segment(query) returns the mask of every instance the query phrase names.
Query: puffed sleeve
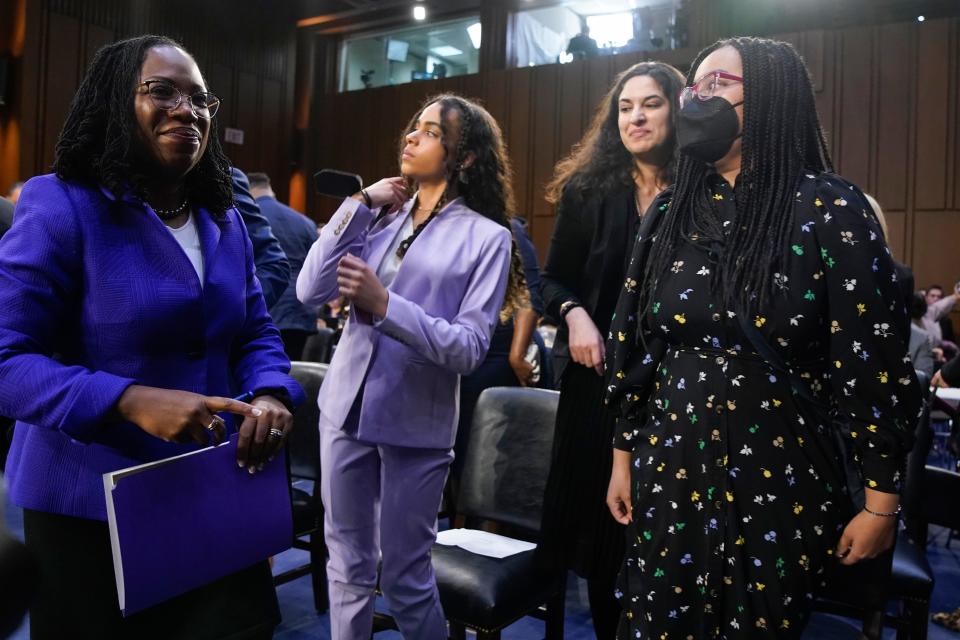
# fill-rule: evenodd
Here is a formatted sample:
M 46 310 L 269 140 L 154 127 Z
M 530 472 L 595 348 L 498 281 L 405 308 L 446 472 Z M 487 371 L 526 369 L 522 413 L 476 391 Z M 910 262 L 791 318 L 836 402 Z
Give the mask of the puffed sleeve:
M 868 488 L 889 493 L 898 492 L 907 453 L 912 445 L 913 433 L 921 408 L 921 392 L 899 326 L 903 324 L 906 311 L 897 284 L 894 264 L 876 219 L 861 190 L 832 173 L 810 178 L 817 180 L 813 205 L 816 209 L 815 233 L 820 246 L 821 270 L 825 277 L 830 335 L 831 384 L 839 409 L 848 419 L 864 485 Z
M 656 240 L 655 233 L 658 221 L 668 211 L 672 190 L 660 194 L 649 207 L 638 234 L 612 320 L 606 344 L 606 360 L 608 384 L 605 402 L 615 418 L 614 448 L 631 452 L 644 420 L 644 413 L 654 382 L 656 373 L 666 349 L 662 340 L 644 332 L 639 316 L 640 290 L 650 245 Z

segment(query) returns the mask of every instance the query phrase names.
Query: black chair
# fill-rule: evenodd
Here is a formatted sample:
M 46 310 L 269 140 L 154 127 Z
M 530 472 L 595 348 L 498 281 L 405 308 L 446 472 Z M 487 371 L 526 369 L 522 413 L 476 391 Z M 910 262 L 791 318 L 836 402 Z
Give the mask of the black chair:
M 814 605 L 817 610 L 863 620 L 863 635 L 870 640 L 880 639 L 884 625 L 897 630 L 897 640 L 922 640 L 926 638 L 929 614 L 929 604 L 934 582 L 933 573 L 926 555 L 927 532 L 929 523 L 960 528 L 960 513 L 952 513 L 941 504 L 943 494 L 934 489 L 934 483 L 943 483 L 942 470 L 925 465 L 933 440 L 930 418 L 930 402 L 925 402 L 924 410 L 916 427 L 914 446 L 908 457 L 901 499 L 904 525 L 898 536 L 893 552 L 889 579 L 873 581 L 854 570 L 837 572 L 827 590 Z M 921 388 L 928 389 L 929 378 L 920 375 Z M 888 612 L 887 605 L 891 600 L 894 604 L 894 612 Z M 960 491 L 960 481 L 952 490 Z
M 498 524 L 501 528 L 509 528 L 515 537 L 535 542 L 539 534 L 543 496 L 549 469 L 559 392 L 513 387 L 489 388 L 480 395 L 474 414 L 470 441 L 459 492 L 458 509 L 465 516 Z M 476 555 L 456 547 L 436 544 L 433 548 L 433 560 L 441 601 L 451 626 L 451 637 L 463 639 L 467 627 L 476 630 L 478 640 L 497 640 L 503 628 L 528 614 L 546 621 L 547 640 L 563 638 L 566 571 L 544 569 L 534 561 L 534 550 L 499 559 Z
M 310 551 L 310 563 L 287 571 L 274 577 L 274 585 L 280 585 L 308 574 L 312 576 L 314 602 L 317 612 L 325 612 L 328 607 L 328 590 L 326 568 L 327 553 L 323 529 L 324 511 L 321 499 L 320 484 L 319 417 L 317 399 L 328 365 L 320 363 L 294 361 L 291 368 L 291 375 L 303 388 L 307 399 L 294 414 L 294 427 L 286 444 L 288 472 L 291 482 L 291 493 L 294 535 L 293 547 Z M 312 494 L 294 486 L 294 482 L 303 480 L 313 482 Z
M 304 362 L 325 363 L 329 363 L 331 359 L 335 336 L 335 330 L 328 328 L 319 328 L 316 334 L 310 335 L 306 340 L 301 358 Z

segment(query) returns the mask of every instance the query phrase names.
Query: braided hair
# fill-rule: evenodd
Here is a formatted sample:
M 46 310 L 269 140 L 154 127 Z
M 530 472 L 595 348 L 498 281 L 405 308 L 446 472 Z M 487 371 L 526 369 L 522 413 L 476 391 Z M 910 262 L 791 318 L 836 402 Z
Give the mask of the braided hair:
M 413 129 L 421 114 L 429 106 L 439 102 L 441 109 L 440 121 L 443 145 L 446 152 L 444 161 L 447 178 L 447 189 L 427 219 L 415 229 L 406 246 L 410 245 L 452 196 L 462 197 L 467 207 L 512 231 L 510 221 L 516 209 L 512 185 L 512 171 L 501 130 L 494 118 L 482 107 L 474 102 L 453 94 L 441 94 L 427 99 L 411 119 L 400 138 L 399 150 L 401 154 L 406 142 L 406 134 Z M 508 285 L 504 303 L 500 313 L 500 320 L 505 323 L 519 310 L 530 306 L 529 295 L 517 243 L 513 240 Z M 415 189 L 415 185 L 407 177 L 407 187 L 412 193 Z
M 147 35 L 108 44 L 97 51 L 73 99 L 55 150 L 54 172 L 63 180 L 79 180 L 102 185 L 118 197 L 129 191 L 142 199 L 147 199 L 146 186 L 151 168 L 144 163 L 144 154 L 138 138 L 134 107 L 135 87 L 139 84 L 142 67 L 148 51 L 154 47 L 169 46 L 185 50 L 178 42 L 163 36 Z M 196 165 L 186 176 L 185 183 L 188 199 L 218 214 L 233 206 L 233 193 L 228 161 L 220 145 L 216 119 L 211 119 L 206 150 Z
M 700 52 L 687 75 L 687 84 L 692 86 L 696 71 L 705 57 L 715 50 L 725 46 L 735 47 L 742 59 L 744 90 L 741 169 L 735 192 L 737 219 L 713 275 L 715 288 L 728 308 L 744 313 L 765 308 L 774 292 L 774 274 L 782 270 L 793 219 L 793 208 L 797 183 L 802 171 L 834 171 L 819 120 L 809 73 L 801 57 L 790 44 L 762 38 L 739 37 L 719 41 Z M 694 236 L 720 238 L 719 220 L 713 211 L 707 182 L 712 170 L 707 164 L 681 153 L 678 163 L 675 187 L 668 213 L 661 222 L 644 275 L 640 299 L 640 310 L 647 310 L 652 303 L 659 277 L 669 269 L 676 246 Z
M 673 183 L 676 163 L 676 128 L 679 95 L 683 87 L 683 74 L 668 63 L 652 62 L 639 62 L 620 73 L 611 88 L 597 106 L 591 124 L 582 138 L 574 147 L 570 154 L 556 165 L 553 177 L 546 187 L 546 200 L 553 204 L 559 203 L 565 188 L 582 200 L 587 191 L 605 193 L 619 186 L 634 186 L 635 161 L 633 155 L 625 148 L 621 139 L 618 122 L 619 110 L 619 98 L 627 81 L 638 76 L 651 76 L 670 104 L 670 132 L 664 143 L 665 148 L 672 149 L 668 161 L 660 170 L 660 184 Z

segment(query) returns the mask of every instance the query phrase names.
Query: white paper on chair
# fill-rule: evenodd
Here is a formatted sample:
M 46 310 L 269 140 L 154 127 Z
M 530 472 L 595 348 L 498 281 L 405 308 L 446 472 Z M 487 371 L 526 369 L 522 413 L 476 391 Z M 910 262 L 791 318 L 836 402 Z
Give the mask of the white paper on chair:
M 955 402 L 960 400 L 960 388 L 936 388 L 936 396 L 944 400 Z
M 439 532 L 437 536 L 437 543 L 449 546 L 457 546 L 472 553 L 500 559 L 536 548 L 536 544 L 507 537 L 479 530 L 459 528 Z

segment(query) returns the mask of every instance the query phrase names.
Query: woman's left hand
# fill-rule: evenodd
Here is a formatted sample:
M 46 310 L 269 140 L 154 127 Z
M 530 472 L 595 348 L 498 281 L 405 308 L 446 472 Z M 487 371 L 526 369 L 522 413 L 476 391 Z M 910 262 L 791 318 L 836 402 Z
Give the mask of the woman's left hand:
M 895 541 L 897 518 L 893 517 L 876 516 L 862 510 L 849 522 L 844 530 L 836 550 L 837 556 L 843 565 L 852 565 L 862 560 L 876 557 L 891 547 Z
M 293 417 L 284 404 L 271 395 L 263 395 L 255 398 L 250 404 L 262 410 L 258 417 L 246 417 L 240 427 L 237 448 L 237 463 L 242 468 L 247 468 L 251 474 L 262 469 L 265 463 L 273 459 L 285 441 L 293 425 Z M 279 430 L 284 434 L 280 437 L 274 430 Z
M 388 293 L 376 274 L 363 260 L 357 257 L 347 254 L 340 259 L 337 270 L 337 279 L 340 293 L 351 301 L 354 306 L 375 316 L 382 318 L 387 314 Z

